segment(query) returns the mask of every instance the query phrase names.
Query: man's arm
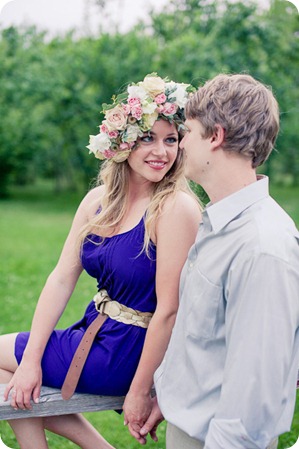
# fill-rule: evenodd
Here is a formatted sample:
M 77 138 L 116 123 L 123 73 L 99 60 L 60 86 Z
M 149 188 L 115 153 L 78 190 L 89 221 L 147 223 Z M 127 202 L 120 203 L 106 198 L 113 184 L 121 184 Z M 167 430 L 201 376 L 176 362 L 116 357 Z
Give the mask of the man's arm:
M 282 259 L 265 254 L 250 254 L 241 264 L 231 267 L 226 286 L 227 307 L 226 312 L 226 331 L 227 355 L 220 401 L 215 415 L 210 424 L 205 444 L 205 449 L 222 449 L 226 447 L 233 449 L 256 449 L 266 447 L 275 436 L 289 429 L 291 423 L 295 401 L 297 370 L 299 359 L 298 348 L 299 304 L 298 300 L 299 278 L 298 271 Z

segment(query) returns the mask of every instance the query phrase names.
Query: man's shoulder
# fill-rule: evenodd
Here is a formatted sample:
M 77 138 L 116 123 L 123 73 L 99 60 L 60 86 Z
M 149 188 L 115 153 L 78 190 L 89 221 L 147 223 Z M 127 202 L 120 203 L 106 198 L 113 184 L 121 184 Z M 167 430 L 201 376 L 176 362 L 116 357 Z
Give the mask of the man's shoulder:
M 287 213 L 272 197 L 268 197 L 250 209 L 249 213 L 252 224 L 253 237 L 258 241 L 257 250 L 262 253 L 272 255 L 283 259 L 287 261 L 290 255 L 290 251 L 299 249 L 299 233 L 292 218 Z

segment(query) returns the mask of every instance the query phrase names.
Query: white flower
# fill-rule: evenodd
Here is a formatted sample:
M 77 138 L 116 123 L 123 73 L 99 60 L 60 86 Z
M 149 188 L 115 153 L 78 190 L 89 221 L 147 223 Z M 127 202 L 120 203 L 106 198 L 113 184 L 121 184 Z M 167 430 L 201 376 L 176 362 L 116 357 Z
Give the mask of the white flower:
M 132 85 L 134 86 L 129 86 L 128 89 L 129 97 L 127 98 L 139 98 L 141 102 L 141 103 L 147 98 L 148 94 L 144 88 L 136 85 Z
M 90 136 L 89 144 L 87 147 L 90 151 L 90 153 L 94 153 L 95 156 L 97 156 L 98 152 L 102 152 L 110 148 L 111 144 L 111 142 L 107 134 L 103 133 L 101 133 L 95 136 L 91 135 Z
M 146 102 L 142 104 L 142 109 L 144 114 L 153 114 L 155 111 L 157 107 L 157 104 L 154 102 L 149 102 L 151 103 Z
M 168 90 L 173 90 L 177 85 L 177 83 L 173 81 L 169 81 L 171 82 L 167 82 L 165 85 L 165 89 Z
M 176 104 L 181 108 L 184 108 L 186 104 L 188 99 L 188 95 L 186 91 L 186 89 L 188 86 L 188 84 L 177 84 L 176 86 L 176 90 L 175 90 L 167 97 L 170 99 L 174 99 Z

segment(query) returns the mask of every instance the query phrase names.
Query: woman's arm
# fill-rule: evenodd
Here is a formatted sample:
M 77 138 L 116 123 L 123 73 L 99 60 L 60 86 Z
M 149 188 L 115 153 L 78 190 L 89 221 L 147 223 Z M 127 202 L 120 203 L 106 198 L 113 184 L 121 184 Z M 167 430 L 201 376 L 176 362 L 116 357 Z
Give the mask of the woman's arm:
M 79 254 L 78 236 L 81 228 L 89 219 L 96 209 L 92 204 L 99 195 L 100 188 L 96 188 L 87 194 L 81 203 L 76 213 L 69 233 L 56 266 L 48 278 L 42 291 L 37 304 L 33 318 L 29 339 L 20 364 L 11 380 L 8 384 L 5 393 L 4 398 L 6 401 L 11 388 L 15 391 L 11 403 L 14 408 L 31 408 L 30 401 L 32 396 L 34 402 L 38 400 L 40 393 L 40 389 L 42 380 L 41 361 L 45 347 L 53 330 L 64 310 L 74 289 L 82 270 Z
M 139 431 L 151 412 L 152 402 L 150 396 L 150 392 L 153 385 L 153 376 L 155 371 L 160 364 L 167 348 L 173 326 L 175 321 L 179 298 L 179 281 L 181 271 L 189 250 L 195 239 L 201 217 L 199 208 L 194 199 L 180 191 L 174 199 L 169 199 L 164 206 L 163 213 L 159 218 L 156 227 L 157 265 L 156 280 L 157 308 L 149 325 L 141 358 L 129 391 L 124 404 L 125 424 L 129 425 L 130 432 L 140 443 L 144 444 L 145 440 L 140 436 Z

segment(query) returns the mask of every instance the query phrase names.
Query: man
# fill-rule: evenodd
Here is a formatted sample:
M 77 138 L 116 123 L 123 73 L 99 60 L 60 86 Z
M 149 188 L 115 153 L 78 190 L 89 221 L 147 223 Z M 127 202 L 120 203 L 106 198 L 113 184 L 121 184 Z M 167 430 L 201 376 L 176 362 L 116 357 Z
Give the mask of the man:
M 256 168 L 266 160 L 273 148 L 279 127 L 279 113 L 275 98 L 268 88 L 248 75 L 219 75 L 199 89 L 189 101 L 186 108 L 186 122 L 187 132 L 181 143 L 187 154 L 187 176 L 202 186 L 211 200 L 205 210 L 195 243 L 191 249 L 181 276 L 180 293 L 180 305 L 170 343 L 164 359 L 155 374 L 155 383 L 159 407 L 168 424 L 166 449 L 262 449 L 276 447 L 275 437 L 290 429 L 295 404 L 297 372 L 299 361 L 299 234 L 292 220 L 268 194 L 268 177 L 256 175 Z M 144 443 L 146 434 L 152 429 L 151 434 L 155 439 L 155 425 L 162 417 L 156 404 L 150 416 L 140 432 L 139 442 Z

